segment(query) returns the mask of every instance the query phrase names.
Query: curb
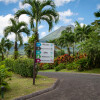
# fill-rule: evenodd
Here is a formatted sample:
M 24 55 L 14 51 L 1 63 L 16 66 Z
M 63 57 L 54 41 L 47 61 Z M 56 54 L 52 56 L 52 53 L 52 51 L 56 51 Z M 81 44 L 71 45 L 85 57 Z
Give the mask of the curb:
M 39 91 L 31 94 L 27 95 L 14 99 L 15 100 L 24 100 L 29 99 L 34 97 L 45 93 L 53 90 L 56 89 L 56 88 L 58 85 L 60 81 L 59 78 L 53 85 L 52 87 L 51 85 L 51 87 L 44 90 Z

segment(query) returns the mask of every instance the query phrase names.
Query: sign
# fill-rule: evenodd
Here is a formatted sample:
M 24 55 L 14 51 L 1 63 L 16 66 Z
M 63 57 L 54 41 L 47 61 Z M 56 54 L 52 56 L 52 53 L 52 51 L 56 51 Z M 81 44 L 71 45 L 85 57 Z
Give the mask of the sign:
M 36 63 L 54 63 L 54 44 L 52 43 L 36 43 Z

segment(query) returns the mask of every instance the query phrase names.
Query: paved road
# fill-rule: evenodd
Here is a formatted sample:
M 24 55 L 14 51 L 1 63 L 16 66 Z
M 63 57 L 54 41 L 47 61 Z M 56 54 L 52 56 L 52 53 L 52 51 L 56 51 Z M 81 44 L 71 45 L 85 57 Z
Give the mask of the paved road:
M 96 75 L 84 74 L 70 73 L 66 73 L 56 72 L 58 73 L 52 72 L 41 72 L 38 74 L 50 77 L 52 77 L 60 79 L 60 82 L 57 88 L 54 90 L 38 96 L 37 97 L 33 97 L 33 98 L 27 100 L 100 100 L 100 75 Z

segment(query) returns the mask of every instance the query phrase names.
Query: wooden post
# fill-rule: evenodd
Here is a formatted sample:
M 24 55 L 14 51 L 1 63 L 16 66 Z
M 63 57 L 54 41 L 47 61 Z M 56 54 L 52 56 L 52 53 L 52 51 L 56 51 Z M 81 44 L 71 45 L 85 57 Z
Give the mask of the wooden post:
M 33 85 L 35 85 L 35 75 L 36 71 L 35 73 L 36 63 L 36 40 L 34 43 L 34 59 L 33 72 Z

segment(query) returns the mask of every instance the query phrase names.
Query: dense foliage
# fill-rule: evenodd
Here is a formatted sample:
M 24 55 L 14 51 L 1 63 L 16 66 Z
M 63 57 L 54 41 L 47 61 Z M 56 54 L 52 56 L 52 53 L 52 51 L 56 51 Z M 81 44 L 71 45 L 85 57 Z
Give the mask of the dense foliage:
M 7 68 L 11 68 L 9 69 L 11 70 L 15 73 L 22 75 L 20 76 L 29 77 L 33 77 L 33 59 L 27 59 L 23 58 L 25 59 L 20 58 L 16 60 L 12 59 L 6 59 L 5 61 L 5 65 Z M 38 71 L 36 68 L 36 74 L 37 76 L 37 71 Z
M 5 86 L 4 87 L 6 91 L 9 87 L 8 84 L 5 79 L 8 79 L 6 78 L 11 77 L 11 72 L 9 72 L 9 68 L 6 68 L 5 65 L 0 65 L 0 89 L 1 87 L 1 86 Z M 3 64 L 3 63 L 2 62 L 2 64 Z M 0 91 L 1 91 L 2 90 L 0 90 Z

